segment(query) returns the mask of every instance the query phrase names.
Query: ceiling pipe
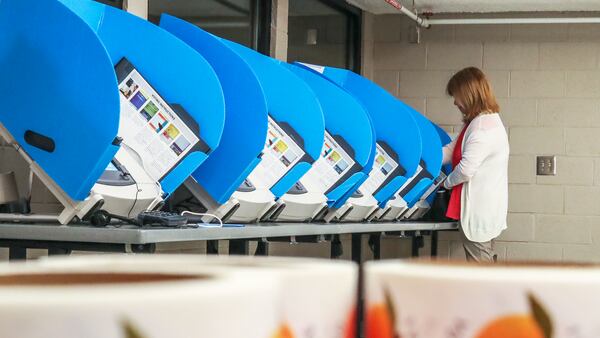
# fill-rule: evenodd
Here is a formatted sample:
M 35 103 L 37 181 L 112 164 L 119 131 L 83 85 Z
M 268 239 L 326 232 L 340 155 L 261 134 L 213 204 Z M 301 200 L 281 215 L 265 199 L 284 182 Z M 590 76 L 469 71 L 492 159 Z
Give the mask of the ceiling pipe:
M 449 19 L 429 19 L 420 17 L 416 13 L 411 11 L 404 6 L 397 0 L 384 0 L 389 4 L 404 14 L 417 23 L 419 27 L 429 28 L 433 25 L 479 25 L 510 24 L 584 24 L 588 23 L 596 24 L 600 24 L 600 17 L 568 17 L 560 18 L 556 17 L 552 18 L 471 18 L 459 19 L 461 18 Z
M 476 24 L 480 25 L 491 24 L 489 25 L 498 24 L 575 24 L 596 23 L 600 23 L 600 17 L 584 17 L 558 18 L 554 18 L 488 18 L 458 19 L 460 18 L 452 19 L 429 19 L 428 22 L 431 25 L 472 25 Z
M 431 27 L 428 19 L 420 17 L 415 13 L 411 11 L 405 7 L 397 0 L 385 0 L 387 3 L 394 7 L 413 20 L 421 27 L 427 28 Z

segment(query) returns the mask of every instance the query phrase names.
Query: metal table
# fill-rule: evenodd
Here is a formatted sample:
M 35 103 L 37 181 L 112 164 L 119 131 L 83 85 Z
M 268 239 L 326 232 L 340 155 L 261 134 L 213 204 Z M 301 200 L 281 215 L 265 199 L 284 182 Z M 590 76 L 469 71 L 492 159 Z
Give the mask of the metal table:
M 288 240 L 296 241 L 329 240 L 339 243 L 339 234 L 352 234 L 352 258 L 360 262 L 362 235 L 371 234 L 376 258 L 378 258 L 379 239 L 382 234 L 404 235 L 413 237 L 413 253 L 417 241 L 425 234 L 432 234 L 432 254 L 436 255 L 437 245 L 437 231 L 454 230 L 458 228 L 457 223 L 415 222 L 397 222 L 395 223 L 337 223 L 331 224 L 297 223 L 274 223 L 252 224 L 240 227 L 160 228 L 154 227 L 120 226 L 95 227 L 88 225 L 72 225 L 13 223 L 0 223 L 0 247 L 8 247 L 10 251 L 10 259 L 25 259 L 27 248 L 48 249 L 50 254 L 68 254 L 73 250 L 108 252 L 122 252 L 153 253 L 158 243 L 171 243 L 197 241 L 208 241 L 208 253 L 215 253 L 216 240 L 228 240 L 230 244 L 229 254 L 248 254 L 248 241 L 257 240 L 264 246 L 258 249 L 259 254 L 267 254 L 266 245 L 267 241 Z

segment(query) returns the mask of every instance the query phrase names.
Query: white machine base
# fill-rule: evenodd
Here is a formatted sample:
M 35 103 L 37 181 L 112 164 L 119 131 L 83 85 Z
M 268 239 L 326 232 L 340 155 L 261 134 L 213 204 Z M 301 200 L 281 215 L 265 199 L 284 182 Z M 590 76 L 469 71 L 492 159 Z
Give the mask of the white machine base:
M 404 213 L 409 209 L 407 204 L 405 200 L 398 196 L 396 198 L 387 202 L 386 207 L 380 210 L 376 214 L 375 219 L 379 221 L 392 221 L 396 220 Z
M 430 207 L 427 201 L 425 200 L 421 200 L 418 202 L 411 208 L 400 217 L 401 220 L 414 220 L 422 218 L 430 209 Z
M 323 209 L 327 207 L 327 199 L 323 194 L 308 192 L 306 193 L 296 195 L 292 194 L 285 194 L 279 199 L 278 204 L 284 204 L 285 206 L 278 215 L 268 215 L 270 221 L 281 221 L 302 222 L 309 221 L 315 218 Z
M 438 190 L 447 177 L 445 173 L 441 172 L 439 176 L 434 180 L 434 184 L 430 186 L 417 203 L 408 210 L 399 215 L 399 220 L 415 220 L 420 219 L 432 208 L 427 201 L 428 198 Z
M 378 208 L 378 201 L 371 195 L 363 196 L 359 198 L 351 198 L 340 208 L 326 215 L 325 221 L 330 222 L 361 222 L 368 219 Z
M 256 222 L 275 205 L 274 195 L 268 190 L 257 189 L 257 190 L 250 192 L 235 192 L 230 199 L 230 200 L 213 211 L 208 211 L 209 214 L 213 214 L 226 222 L 233 223 L 254 223 Z
M 121 147 L 115 156 L 116 161 L 123 165 L 136 183 L 124 186 L 107 185 L 98 183 L 92 189 L 92 194 L 100 195 L 104 199 L 104 203 L 101 209 L 105 210 L 109 213 L 124 217 L 134 217 L 144 211 L 152 210 L 158 206 L 163 201 L 161 185 L 150 177 L 146 172 L 141 164 L 142 160 L 137 157 L 133 151 L 129 151 L 127 147 Z

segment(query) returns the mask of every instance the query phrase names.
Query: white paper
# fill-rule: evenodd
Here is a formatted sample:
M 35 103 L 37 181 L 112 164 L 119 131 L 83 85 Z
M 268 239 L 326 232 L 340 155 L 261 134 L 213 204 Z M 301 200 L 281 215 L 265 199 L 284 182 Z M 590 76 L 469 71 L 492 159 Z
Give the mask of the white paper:
M 398 163 L 378 144 L 376 144 L 376 152 L 375 161 L 372 170 L 370 171 L 368 179 L 361 185 L 359 189 L 362 194 L 373 195 L 381 186 L 392 172 L 398 167 Z
M 120 93 L 120 104 L 121 108 L 119 134 L 125 145 L 135 150 L 143 161 L 142 165 L 149 176 L 158 181 L 175 166 L 177 162 L 187 154 L 200 139 L 191 131 L 173 110 L 143 78 L 137 71 L 133 70 L 119 85 Z
M 325 138 L 320 158 L 316 161 L 306 175 L 301 178 L 300 182 L 305 186 L 308 191 L 325 193 L 349 171 L 355 163 L 354 159 L 340 146 L 330 134 L 326 130 Z
M 267 137 L 261 161 L 248 177 L 248 179 L 256 188 L 265 189 L 269 189 L 274 185 L 303 157 L 305 153 L 283 129 L 269 116 Z

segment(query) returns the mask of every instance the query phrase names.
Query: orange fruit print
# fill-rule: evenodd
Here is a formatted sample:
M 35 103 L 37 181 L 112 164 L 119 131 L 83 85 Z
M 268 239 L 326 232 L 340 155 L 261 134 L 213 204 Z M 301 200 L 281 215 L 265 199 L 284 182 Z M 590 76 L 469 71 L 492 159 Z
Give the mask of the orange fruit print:
M 531 314 L 516 314 L 504 316 L 497 319 L 486 325 L 475 338 L 551 338 L 555 335 L 551 316 L 539 300 L 532 294 L 528 294 L 528 300 Z
M 544 333 L 536 321 L 536 319 L 529 315 L 510 315 L 495 320 L 486 326 L 477 336 L 477 338 L 546 338 Z
M 291 329 L 287 324 L 283 324 L 271 338 L 294 338 L 294 335 Z
M 351 312 L 346 322 L 344 330 L 344 338 L 356 338 L 356 334 L 357 314 L 357 308 L 355 307 Z
M 394 328 L 392 315 L 389 310 L 389 307 L 385 304 L 378 304 L 373 306 L 367 311 L 366 318 L 366 338 L 394 338 Z

